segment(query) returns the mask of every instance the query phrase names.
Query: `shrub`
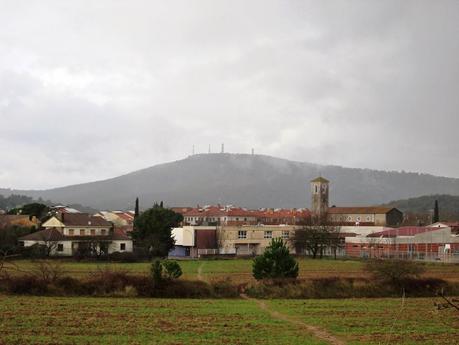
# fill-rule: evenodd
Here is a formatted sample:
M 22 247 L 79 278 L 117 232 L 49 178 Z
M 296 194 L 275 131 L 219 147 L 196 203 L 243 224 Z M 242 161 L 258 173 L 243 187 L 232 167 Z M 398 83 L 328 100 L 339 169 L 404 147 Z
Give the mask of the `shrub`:
M 33 262 L 33 266 L 31 272 L 37 279 L 41 280 L 46 284 L 52 283 L 59 279 L 64 273 L 63 267 L 61 261 L 54 260 L 38 260 Z
M 177 262 L 178 261 L 170 260 L 165 260 L 161 263 L 164 269 L 164 276 L 168 279 L 170 280 L 179 278 L 182 274 L 182 270 L 180 266 Z
M 151 276 L 154 286 L 156 286 L 160 285 L 163 279 L 162 273 L 163 271 L 163 267 L 160 260 L 157 259 L 152 262 L 151 269 Z
M 154 297 L 169 298 L 207 298 L 212 297 L 212 291 L 211 287 L 208 283 L 201 281 L 175 280 L 171 280 L 167 285 L 155 286 L 152 296 Z
M 8 292 L 15 294 L 21 294 L 42 295 L 48 293 L 48 286 L 46 282 L 34 276 L 30 275 L 26 275 L 24 276 L 10 277 L 7 282 L 7 286 Z
M 365 270 L 371 273 L 376 280 L 389 284 L 394 287 L 403 287 L 405 282 L 409 279 L 418 278 L 425 270 L 424 266 L 418 262 L 406 260 L 395 260 L 389 259 L 385 260 L 380 259 L 368 261 L 365 266 Z
M 109 260 L 112 261 L 117 262 L 130 263 L 137 262 L 141 260 L 141 258 L 138 254 L 131 252 L 114 252 L 110 254 L 109 255 Z
M 255 258 L 253 262 L 253 275 L 257 280 L 264 279 L 296 278 L 298 275 L 298 264 L 290 253 L 288 248 L 281 238 L 273 239 L 262 255 Z
M 211 283 L 211 287 L 213 291 L 213 295 L 216 297 L 225 298 L 231 298 L 238 297 L 239 295 L 239 287 L 231 283 L 230 277 L 229 279 L 228 276 L 225 280 L 221 280 L 217 281 Z
M 71 277 L 66 276 L 56 280 L 53 285 L 64 295 L 82 295 L 87 294 L 87 289 L 82 281 Z
M 103 268 L 93 272 L 91 272 L 89 279 L 85 283 L 85 287 L 87 291 L 93 294 L 108 294 L 112 293 L 116 291 L 123 290 L 125 286 L 130 285 L 130 277 L 126 271 L 118 270 L 113 270 L 109 268 Z

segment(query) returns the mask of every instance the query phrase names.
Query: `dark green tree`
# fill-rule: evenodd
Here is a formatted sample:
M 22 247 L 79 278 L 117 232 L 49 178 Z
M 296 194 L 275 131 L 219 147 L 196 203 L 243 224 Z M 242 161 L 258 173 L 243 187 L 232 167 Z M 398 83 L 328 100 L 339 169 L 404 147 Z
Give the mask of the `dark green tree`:
M 20 214 L 25 215 L 34 216 L 39 219 L 42 220 L 46 218 L 50 209 L 47 205 L 41 203 L 37 203 L 36 202 L 32 203 L 26 204 L 21 207 L 16 208 L 9 210 L 8 214 L 13 214 L 18 215 Z
M 155 203 L 155 206 L 145 211 L 135 219 L 134 225 L 134 229 L 132 233 L 132 237 L 137 244 L 145 248 L 151 257 L 163 257 L 167 256 L 168 252 L 173 248 L 175 241 L 172 236 L 171 232 L 173 227 L 177 227 L 183 219 L 182 215 L 166 208 L 162 208 Z
M 291 254 L 285 242 L 280 238 L 274 238 L 271 242 L 262 255 L 255 258 L 253 262 L 253 277 L 258 280 L 263 279 L 297 278 L 299 269 L 298 264 Z
M 433 217 L 432 219 L 432 223 L 434 223 L 439 222 L 440 219 L 439 214 L 439 209 L 438 200 L 435 200 L 434 211 Z
M 177 261 L 171 260 L 163 260 L 162 263 L 164 270 L 164 274 L 166 278 L 166 279 L 170 280 L 179 278 L 182 274 L 182 270 L 180 266 Z
M 139 199 L 137 196 L 135 203 L 135 212 L 134 216 L 136 219 L 139 215 Z
M 160 260 L 158 259 L 157 259 L 153 261 L 151 267 L 151 277 L 153 281 L 154 286 L 158 286 L 162 283 L 163 279 L 163 267 Z
M 23 227 L 14 225 L 13 226 L 0 230 L 0 253 L 6 253 L 11 254 L 18 253 L 21 249 L 18 239 L 23 236 L 29 234 L 34 231 L 34 228 Z

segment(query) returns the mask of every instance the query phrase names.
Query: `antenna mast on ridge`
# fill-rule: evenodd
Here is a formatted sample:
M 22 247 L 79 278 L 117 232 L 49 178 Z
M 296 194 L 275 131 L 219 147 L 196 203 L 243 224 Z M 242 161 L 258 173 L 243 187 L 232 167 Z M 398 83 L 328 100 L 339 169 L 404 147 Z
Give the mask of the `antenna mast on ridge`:
M 221 153 L 224 153 L 224 143 L 222 143 L 221 148 Z

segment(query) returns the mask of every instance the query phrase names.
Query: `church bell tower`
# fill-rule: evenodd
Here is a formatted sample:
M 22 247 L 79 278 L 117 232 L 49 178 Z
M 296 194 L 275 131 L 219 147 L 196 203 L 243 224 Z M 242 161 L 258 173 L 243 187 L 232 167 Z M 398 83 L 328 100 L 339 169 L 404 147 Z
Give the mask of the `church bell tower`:
M 311 210 L 314 217 L 320 218 L 325 217 L 328 211 L 329 189 L 329 181 L 323 177 L 319 177 L 310 181 L 311 189 L 312 202 L 311 205 L 312 209 Z

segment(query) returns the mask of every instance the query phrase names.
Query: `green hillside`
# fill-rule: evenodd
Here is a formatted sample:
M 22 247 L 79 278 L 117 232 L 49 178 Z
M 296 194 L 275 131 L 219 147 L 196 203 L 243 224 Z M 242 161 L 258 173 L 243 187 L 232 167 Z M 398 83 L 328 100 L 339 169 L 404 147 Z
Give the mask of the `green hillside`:
M 389 202 L 386 206 L 395 207 L 406 213 L 426 214 L 430 214 L 433 212 L 435 200 L 438 200 L 441 220 L 459 220 L 459 196 L 456 196 L 444 194 L 438 194 L 434 195 L 427 195 L 419 197 L 399 200 Z

